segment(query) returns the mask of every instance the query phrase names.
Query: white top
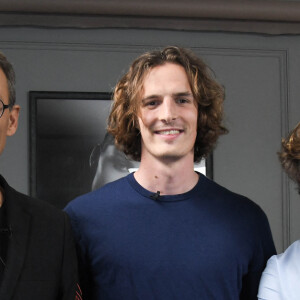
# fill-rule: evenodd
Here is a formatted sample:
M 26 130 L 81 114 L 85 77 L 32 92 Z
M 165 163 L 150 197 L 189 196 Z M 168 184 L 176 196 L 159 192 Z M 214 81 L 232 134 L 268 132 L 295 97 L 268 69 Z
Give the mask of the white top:
M 300 300 L 300 239 L 291 245 L 284 253 L 277 255 L 272 256 L 268 261 L 266 268 L 263 273 L 261 278 L 258 295 L 258 300 L 295 300 Z

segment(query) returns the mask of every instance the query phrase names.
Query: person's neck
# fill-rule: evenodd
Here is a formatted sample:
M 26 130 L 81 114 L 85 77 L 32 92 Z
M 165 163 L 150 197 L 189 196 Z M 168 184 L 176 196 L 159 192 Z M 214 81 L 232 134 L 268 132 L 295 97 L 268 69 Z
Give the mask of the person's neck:
M 159 191 L 161 195 L 175 195 L 184 193 L 190 191 L 197 183 L 199 178 L 198 174 L 194 170 L 194 166 L 193 157 L 191 158 L 186 158 L 170 162 L 162 161 L 155 159 L 145 160 L 144 161 L 142 157 L 141 163 L 138 170 L 133 174 L 138 183 L 146 189 L 152 192 L 156 192 Z

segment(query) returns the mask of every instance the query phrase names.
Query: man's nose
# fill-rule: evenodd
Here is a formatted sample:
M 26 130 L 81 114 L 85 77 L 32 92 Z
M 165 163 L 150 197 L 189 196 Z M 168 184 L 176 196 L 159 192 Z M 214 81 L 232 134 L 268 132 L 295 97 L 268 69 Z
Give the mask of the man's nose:
M 161 106 L 160 115 L 160 120 L 168 123 L 176 119 L 177 117 L 177 109 L 175 101 L 171 98 L 170 97 L 166 97 L 163 102 Z

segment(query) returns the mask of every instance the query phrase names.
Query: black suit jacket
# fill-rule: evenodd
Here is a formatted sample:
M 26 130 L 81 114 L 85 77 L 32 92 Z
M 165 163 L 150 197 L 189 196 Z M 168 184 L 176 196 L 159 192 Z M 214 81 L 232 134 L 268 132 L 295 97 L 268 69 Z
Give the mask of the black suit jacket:
M 4 198 L 6 202 L 7 212 L 7 219 L 8 225 L 11 229 L 11 236 L 9 241 L 6 264 L 2 283 L 0 287 L 0 300 L 56 300 L 61 299 L 68 300 L 81 299 L 76 297 L 77 287 L 77 262 L 73 239 L 67 215 L 63 212 L 55 208 L 43 201 L 36 200 L 17 192 L 9 186 L 2 176 L 0 176 L 0 184 L 4 191 Z

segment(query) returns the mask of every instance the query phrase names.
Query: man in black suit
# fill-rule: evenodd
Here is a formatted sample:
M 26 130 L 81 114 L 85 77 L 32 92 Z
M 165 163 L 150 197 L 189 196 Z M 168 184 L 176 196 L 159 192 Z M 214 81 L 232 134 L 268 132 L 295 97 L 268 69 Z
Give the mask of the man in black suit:
M 68 219 L 65 213 L 51 206 L 45 202 L 33 199 L 16 191 L 8 185 L 4 178 L 0 174 L 0 300 L 56 300 L 60 299 L 69 300 L 81 299 L 81 294 L 77 282 L 77 265 L 75 249 Z M 13 68 L 4 55 L 0 51 L 0 155 L 4 148 L 7 136 L 12 136 L 17 130 L 20 106 L 15 104 L 15 91 L 14 87 L 15 77 Z

